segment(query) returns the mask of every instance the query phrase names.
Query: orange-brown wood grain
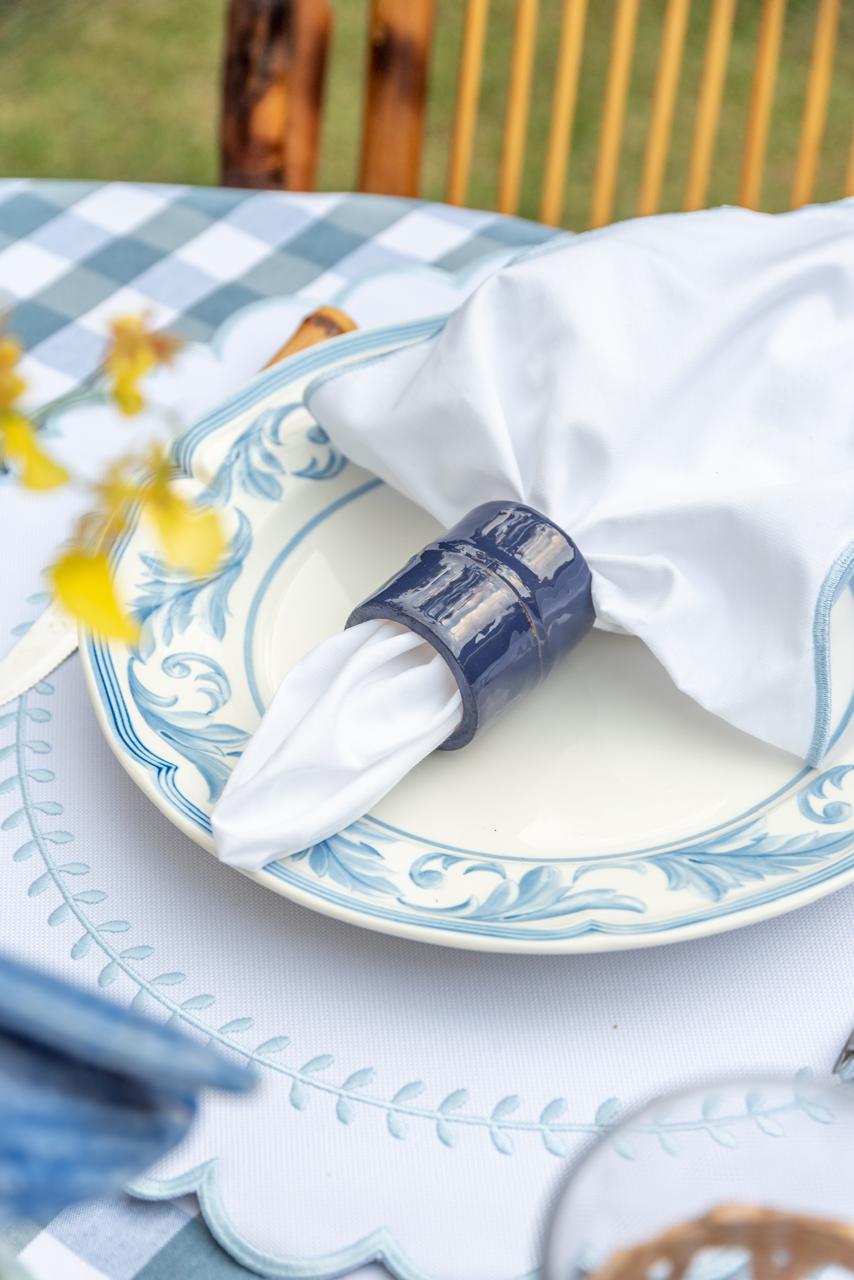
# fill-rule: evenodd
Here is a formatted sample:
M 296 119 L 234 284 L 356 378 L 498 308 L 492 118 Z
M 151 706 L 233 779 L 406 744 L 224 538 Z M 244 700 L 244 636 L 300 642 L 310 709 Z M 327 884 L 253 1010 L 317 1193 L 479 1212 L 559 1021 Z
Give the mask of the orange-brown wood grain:
M 287 340 L 267 362 L 264 368 L 268 368 L 297 352 L 357 328 L 355 321 L 346 313 L 332 306 L 322 306 L 306 316 Z
M 369 54 L 358 186 L 361 191 L 407 196 L 418 196 L 425 122 L 428 75 L 435 16 L 435 0 L 372 0 L 369 24 Z
M 618 175 L 618 170 L 639 9 L 639 0 L 617 0 L 609 66 L 588 225 L 593 228 L 605 225 L 612 218 Z
M 457 99 L 448 165 L 448 186 L 446 197 L 449 205 L 462 205 L 469 190 L 469 179 L 471 172 L 471 156 L 474 146 L 480 96 L 480 79 L 483 72 L 484 48 L 487 43 L 487 20 L 489 16 L 489 0 L 467 0 L 465 23 L 462 34 L 462 50 L 460 56 L 460 73 L 457 80 Z
M 332 18 L 327 0 L 231 0 L 225 52 L 223 105 L 221 123 L 221 175 L 224 185 L 311 190 L 315 179 L 326 61 Z
M 755 208 L 759 205 L 767 144 L 779 63 L 786 4 L 786 0 L 763 0 L 763 4 L 742 162 L 739 201 L 744 207 Z
M 458 80 L 457 97 L 450 155 L 446 198 L 449 203 L 459 205 L 464 203 L 468 188 L 477 118 L 489 5 L 489 0 L 467 0 Z
M 559 224 L 562 215 L 565 190 L 571 155 L 572 136 L 584 42 L 584 33 L 588 0 L 563 0 L 561 33 L 553 94 L 551 119 L 540 209 L 540 221 L 553 225 Z
M 685 210 L 701 209 L 706 203 L 713 156 L 729 56 L 736 0 L 713 0 L 695 119 L 688 173 L 683 204 Z
M 659 208 L 670 144 L 675 106 L 691 0 L 668 0 L 662 33 L 661 47 L 645 153 L 637 211 L 640 216 L 654 214 Z
M 332 12 L 327 0 L 291 0 L 295 5 L 295 51 L 291 71 L 291 106 L 286 128 L 285 151 L 285 187 L 294 190 L 310 190 L 314 188 L 318 161 L 327 60 L 332 30 Z
M 539 7 L 538 0 L 516 0 L 516 12 L 501 164 L 498 193 L 497 208 L 499 212 L 513 214 L 518 208 L 528 124 Z
M 819 0 L 808 81 L 790 202 L 792 209 L 808 202 L 812 196 L 825 127 L 840 12 L 840 0 Z
M 663 20 L 636 206 L 639 215 L 660 209 L 668 171 L 677 104 L 694 113 L 682 207 L 698 209 L 708 202 L 718 128 L 726 92 L 733 32 L 742 12 L 737 0 L 614 0 L 607 5 L 610 51 L 592 180 L 582 195 L 589 203 L 589 226 L 601 226 L 613 218 L 623 165 L 624 133 L 639 23 Z M 334 5 L 349 0 L 230 0 L 221 130 L 223 182 L 229 185 L 310 189 L 314 186 L 321 128 L 324 80 Z M 407 196 L 419 195 L 437 0 L 370 0 L 367 61 L 358 184 L 360 190 Z M 532 97 L 542 91 L 552 93 L 539 210 L 540 220 L 558 226 L 563 218 L 585 48 L 586 19 L 600 12 L 587 0 L 560 0 L 561 23 L 553 84 L 535 85 L 535 70 L 544 39 L 539 0 L 512 0 L 514 23 L 496 207 L 505 214 L 518 212 L 525 169 Z M 800 0 L 815 15 L 808 72 L 790 49 L 782 56 L 786 0 L 762 0 L 741 163 L 739 201 L 759 208 L 777 80 L 781 74 L 807 75 L 801 121 L 779 137 L 784 160 L 792 165 L 791 206 L 796 207 L 812 199 L 829 111 L 840 105 L 831 94 L 844 0 Z M 447 22 L 456 25 L 461 49 L 448 158 L 446 197 L 453 205 L 467 202 L 473 167 L 485 163 L 476 146 L 482 80 L 485 75 L 492 0 L 448 0 Z M 683 63 L 689 21 L 705 27 L 705 54 L 697 85 L 683 86 Z M 845 177 L 845 194 L 854 195 L 854 140 Z

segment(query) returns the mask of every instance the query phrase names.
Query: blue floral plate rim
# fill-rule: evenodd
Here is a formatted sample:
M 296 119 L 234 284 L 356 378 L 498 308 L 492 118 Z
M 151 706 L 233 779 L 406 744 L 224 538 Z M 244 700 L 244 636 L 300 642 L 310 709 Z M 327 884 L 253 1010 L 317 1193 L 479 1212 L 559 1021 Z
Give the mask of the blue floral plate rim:
M 622 855 L 635 865 L 615 884 L 596 883 L 614 862 L 576 856 L 537 865 L 535 860 L 491 855 L 430 839 L 369 816 L 323 844 L 252 873 L 257 881 L 307 906 L 351 923 L 433 943 L 494 951 L 577 952 L 657 945 L 706 935 L 780 914 L 816 899 L 854 879 L 854 762 L 845 759 L 819 771 L 805 768 L 733 821 L 683 840 Z M 301 394 L 288 401 L 287 390 L 346 360 L 372 358 L 391 347 L 431 337 L 443 324 L 442 317 L 349 334 L 299 354 L 256 377 L 247 387 L 179 436 L 173 449 L 176 466 L 199 484 L 199 453 L 257 408 L 204 481 L 212 495 L 232 507 L 237 523 L 225 577 L 234 585 L 261 506 L 281 500 L 283 482 L 333 490 L 305 523 L 294 527 L 289 544 L 296 547 L 332 512 L 360 499 L 381 485 L 339 457 L 317 425 L 290 432 L 288 417 L 302 411 Z M 209 667 L 210 655 L 185 652 L 171 627 L 169 639 L 156 639 L 143 667 L 155 657 L 174 678 L 202 682 L 210 707 L 204 728 L 219 733 L 221 750 L 193 764 L 188 742 L 177 751 L 175 725 L 160 693 L 147 706 L 143 681 L 133 670 L 142 661 L 119 646 L 82 635 L 81 650 L 92 699 L 107 740 L 132 777 L 177 826 L 196 841 L 210 848 L 209 806 L 182 786 L 182 775 L 192 766 L 215 791 L 227 777 L 228 761 L 249 734 L 238 725 L 212 722 L 209 716 L 229 704 L 232 687 Z M 658 898 L 679 899 L 679 909 L 662 917 L 638 881 L 649 874 L 658 877 Z M 301 466 L 290 470 L 280 456 L 296 442 L 308 450 Z M 117 564 L 126 563 L 139 532 L 134 526 L 117 549 Z M 164 600 L 148 590 L 146 622 L 164 609 Z M 226 628 L 227 594 L 208 629 Z M 853 701 L 834 732 L 838 741 L 854 715 Z M 213 608 L 218 586 L 201 584 Z M 784 810 L 789 828 L 767 824 Z M 149 553 L 145 572 L 155 572 Z

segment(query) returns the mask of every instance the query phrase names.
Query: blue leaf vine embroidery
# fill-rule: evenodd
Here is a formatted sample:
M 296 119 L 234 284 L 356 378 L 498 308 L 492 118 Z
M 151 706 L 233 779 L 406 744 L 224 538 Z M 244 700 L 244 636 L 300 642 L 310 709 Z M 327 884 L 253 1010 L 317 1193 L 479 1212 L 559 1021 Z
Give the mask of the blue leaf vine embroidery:
M 610 1097 L 601 1103 L 590 1121 L 567 1120 L 567 1098 L 557 1097 L 546 1103 L 534 1120 L 519 1115 L 523 1102 L 517 1094 L 503 1095 L 486 1115 L 468 1111 L 469 1095 L 465 1087 L 450 1091 L 435 1107 L 420 1103 L 427 1089 L 422 1080 L 406 1082 L 388 1098 L 369 1091 L 375 1080 L 375 1069 L 367 1066 L 348 1072 L 339 1084 L 327 1077 L 336 1063 L 333 1054 L 318 1054 L 296 1067 L 280 1059 L 292 1045 L 287 1035 L 267 1036 L 250 1049 L 239 1042 L 256 1025 L 252 1017 L 237 1017 L 215 1026 L 200 1016 L 215 1006 L 216 997 L 205 991 L 182 996 L 177 990 L 188 982 L 184 971 L 167 968 L 145 978 L 138 968 L 155 958 L 155 947 L 145 944 L 124 945 L 118 940 L 132 928 L 126 920 L 109 916 L 99 921 L 90 918 L 89 908 L 103 905 L 109 896 L 101 889 L 78 887 L 77 881 L 91 873 L 87 862 L 58 859 L 52 850 L 74 840 L 69 831 L 44 825 L 44 818 L 61 814 L 59 801 L 46 808 L 32 788 L 55 781 L 54 771 L 29 764 L 29 696 L 22 696 L 14 714 L 14 739 L 2 757 L 13 761 L 14 772 L 3 779 L 5 795 L 17 791 L 28 829 L 28 838 L 12 855 L 16 862 L 26 862 L 38 853 L 42 867 L 27 890 L 34 897 L 53 889 L 60 897 L 47 916 L 52 927 L 74 922 L 83 931 L 71 945 L 71 957 L 78 961 L 96 950 L 103 960 L 97 980 L 105 988 L 124 975 L 137 987 L 132 1007 L 151 1001 L 199 1033 L 290 1081 L 290 1103 L 295 1110 L 304 1111 L 314 1093 L 331 1098 L 341 1126 L 353 1125 L 362 1109 L 382 1113 L 389 1136 L 405 1141 L 412 1121 L 431 1123 L 441 1144 L 452 1149 L 466 1130 L 484 1131 L 497 1154 L 511 1156 L 517 1136 L 538 1136 L 545 1151 L 560 1159 L 570 1154 L 567 1138 L 607 1135 L 620 1120 L 620 1102 Z M 810 1072 L 800 1072 L 793 1083 L 792 1097 L 772 1104 L 754 1089 L 746 1093 L 742 1109 L 724 1114 L 713 1095 L 705 1100 L 697 1117 L 674 1120 L 663 1113 L 612 1138 L 624 1158 L 636 1158 L 639 1143 L 652 1140 L 669 1153 L 677 1156 L 686 1135 L 704 1135 L 725 1148 L 737 1145 L 739 1127 L 752 1125 L 771 1138 L 785 1136 L 785 1117 L 801 1113 L 817 1124 L 832 1124 L 833 1116 L 825 1103 L 809 1095 Z M 35 689 L 44 698 L 52 696 L 53 686 L 44 680 Z M 35 721 L 49 724 L 50 712 Z

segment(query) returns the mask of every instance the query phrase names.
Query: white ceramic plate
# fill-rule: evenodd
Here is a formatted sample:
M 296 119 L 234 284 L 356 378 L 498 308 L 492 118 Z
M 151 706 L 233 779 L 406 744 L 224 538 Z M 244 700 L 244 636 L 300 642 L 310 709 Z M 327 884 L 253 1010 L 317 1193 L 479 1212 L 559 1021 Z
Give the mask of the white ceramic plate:
M 362 926 L 436 943 L 493 951 L 574 952 L 646 946 L 697 937 L 754 922 L 807 903 L 854 879 L 854 703 L 845 710 L 825 765 L 819 773 L 723 724 L 676 691 L 649 652 L 633 639 L 595 633 L 532 695 L 463 752 L 435 754 L 416 769 L 371 815 L 318 846 L 253 873 L 259 882 L 312 908 Z M 303 353 L 264 374 L 178 439 L 175 456 L 190 492 L 210 491 L 223 508 L 232 539 L 227 559 L 210 581 L 189 581 L 163 567 L 144 527 L 134 527 L 116 552 L 119 583 L 145 619 L 140 651 L 84 637 L 81 648 L 94 703 L 107 739 L 133 778 L 182 831 L 211 849 L 209 814 L 231 768 L 283 675 L 311 646 L 340 627 L 352 607 L 437 530 L 429 517 L 338 454 L 301 404 L 304 387 L 320 372 L 426 336 L 438 322 L 424 322 L 353 334 Z M 854 688 L 854 595 L 846 590 L 835 607 L 833 651 L 839 687 Z

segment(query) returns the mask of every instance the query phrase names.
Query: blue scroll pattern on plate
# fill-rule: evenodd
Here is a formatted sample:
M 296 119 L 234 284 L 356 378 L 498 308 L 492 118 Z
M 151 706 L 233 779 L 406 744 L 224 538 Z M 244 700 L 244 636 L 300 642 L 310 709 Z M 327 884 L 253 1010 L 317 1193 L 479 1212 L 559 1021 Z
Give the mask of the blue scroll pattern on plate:
M 811 828 L 790 836 L 769 832 L 763 816 L 694 842 L 656 851 L 604 859 L 568 858 L 549 863 L 444 851 L 409 838 L 409 861 L 401 857 L 402 840 L 366 820 L 276 865 L 278 874 L 296 874 L 349 896 L 387 900 L 414 912 L 486 925 L 555 920 L 597 911 L 641 916 L 647 910 L 645 895 L 580 882 L 616 869 L 636 879 L 657 871 L 671 892 L 690 890 L 710 903 L 721 903 L 731 892 L 806 869 L 854 849 L 854 834 L 848 827 L 854 806 L 842 795 L 854 765 L 836 765 L 808 782 L 797 795 L 797 808 Z M 223 641 L 230 621 L 229 597 L 252 547 L 253 505 L 280 502 L 289 480 L 326 480 L 339 476 L 347 464 L 318 425 L 293 426 L 303 406 L 292 403 L 262 411 L 234 441 L 206 495 L 208 501 L 234 504 L 235 526 L 228 555 L 209 580 L 188 579 L 146 553 L 140 557 L 147 575 L 135 604 L 144 626 L 141 647 L 128 663 L 128 683 L 132 700 L 149 729 L 203 777 L 211 804 L 216 801 L 250 731 L 217 716 L 231 699 L 230 683 L 221 665 L 206 653 L 170 649 L 194 623 L 217 641 Z M 145 670 L 157 663 L 159 686 L 165 676 L 174 692 L 158 693 L 145 682 Z

